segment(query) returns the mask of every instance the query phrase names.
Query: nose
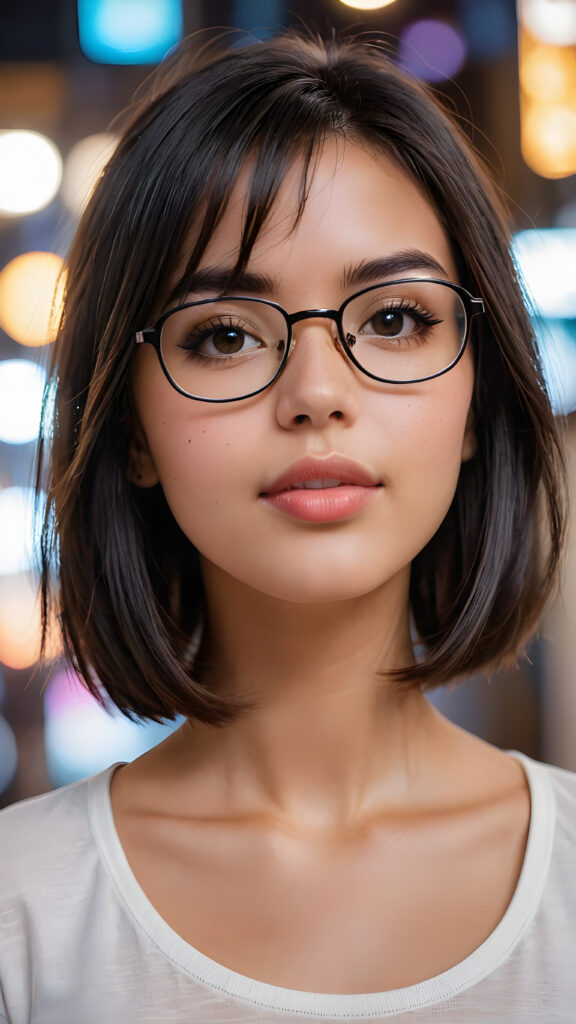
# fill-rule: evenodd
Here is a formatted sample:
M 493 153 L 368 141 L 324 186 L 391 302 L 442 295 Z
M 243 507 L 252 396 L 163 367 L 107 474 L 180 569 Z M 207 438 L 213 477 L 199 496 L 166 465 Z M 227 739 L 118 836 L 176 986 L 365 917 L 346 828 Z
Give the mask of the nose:
M 276 399 L 276 414 L 279 424 L 286 429 L 305 424 L 320 428 L 338 420 L 347 426 L 355 420 L 358 410 L 358 385 L 353 368 L 339 344 L 336 324 L 328 318 L 311 317 L 293 327 L 292 348 L 284 370 L 274 387 Z

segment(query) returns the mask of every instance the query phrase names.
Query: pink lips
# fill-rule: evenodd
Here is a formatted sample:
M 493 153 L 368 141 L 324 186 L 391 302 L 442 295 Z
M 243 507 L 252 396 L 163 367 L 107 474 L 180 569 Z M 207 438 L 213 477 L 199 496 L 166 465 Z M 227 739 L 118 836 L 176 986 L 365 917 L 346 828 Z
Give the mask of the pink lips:
M 359 464 L 342 456 L 335 455 L 323 459 L 308 457 L 298 461 L 276 479 L 261 495 L 262 499 L 288 515 L 305 521 L 321 523 L 335 522 L 352 517 L 368 505 L 382 485 L 371 472 Z M 311 482 L 317 483 L 323 486 L 312 486 Z

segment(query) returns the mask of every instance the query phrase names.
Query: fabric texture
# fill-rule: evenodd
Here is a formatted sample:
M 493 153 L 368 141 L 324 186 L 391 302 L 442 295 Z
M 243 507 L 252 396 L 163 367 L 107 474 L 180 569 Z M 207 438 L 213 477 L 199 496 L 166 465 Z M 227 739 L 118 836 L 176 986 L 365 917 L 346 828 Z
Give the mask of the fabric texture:
M 515 893 L 502 920 L 484 943 L 461 963 L 436 977 L 404 989 L 366 994 L 321 994 L 278 988 L 243 976 L 206 957 L 179 937 L 156 912 L 133 876 L 115 828 L 108 791 L 115 764 L 99 774 L 47 794 L 18 803 L 0 812 L 0 1020 L 13 1024 L 233 1024 L 287 1024 L 305 1019 L 333 1021 L 397 1021 L 403 1024 L 475 1024 L 482 1021 L 509 1024 L 572 1024 L 576 1019 L 576 775 L 535 761 L 510 751 L 523 763 L 531 791 L 531 820 L 524 863 Z

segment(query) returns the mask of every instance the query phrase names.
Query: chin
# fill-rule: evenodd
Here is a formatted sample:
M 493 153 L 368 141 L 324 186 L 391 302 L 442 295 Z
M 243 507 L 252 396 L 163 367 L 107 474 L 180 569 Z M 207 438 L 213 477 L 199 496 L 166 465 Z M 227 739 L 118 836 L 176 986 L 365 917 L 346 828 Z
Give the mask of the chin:
M 400 600 L 408 600 L 410 565 L 393 562 L 387 565 L 374 566 L 374 561 L 338 564 L 334 560 L 315 565 L 308 560 L 299 561 L 292 559 L 289 563 L 270 565 L 251 566 L 249 572 L 242 572 L 239 566 L 215 567 L 220 586 L 226 586 L 226 577 L 234 589 L 240 587 L 275 600 L 293 604 L 316 605 L 357 600 L 382 589 L 392 589 Z M 212 570 L 207 566 L 208 574 Z

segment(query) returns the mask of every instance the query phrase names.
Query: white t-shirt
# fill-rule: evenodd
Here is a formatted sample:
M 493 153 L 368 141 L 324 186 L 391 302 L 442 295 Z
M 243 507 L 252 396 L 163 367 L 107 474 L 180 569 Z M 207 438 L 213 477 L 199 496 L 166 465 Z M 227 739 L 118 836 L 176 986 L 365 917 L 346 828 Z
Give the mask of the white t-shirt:
M 235 1024 L 287 1024 L 305 1019 L 395 1021 L 407 1024 L 496 1022 L 503 1024 L 574 1024 L 576 1020 L 576 775 L 512 753 L 524 764 L 531 791 L 531 821 L 525 858 L 517 888 L 502 920 L 484 943 L 466 959 L 440 975 L 407 988 L 367 994 L 321 994 L 285 989 L 247 978 L 208 958 L 177 935 L 151 905 L 132 874 L 115 829 L 108 788 L 115 765 L 88 779 L 13 805 L 0 813 L 0 1019 L 15 1024 Z

